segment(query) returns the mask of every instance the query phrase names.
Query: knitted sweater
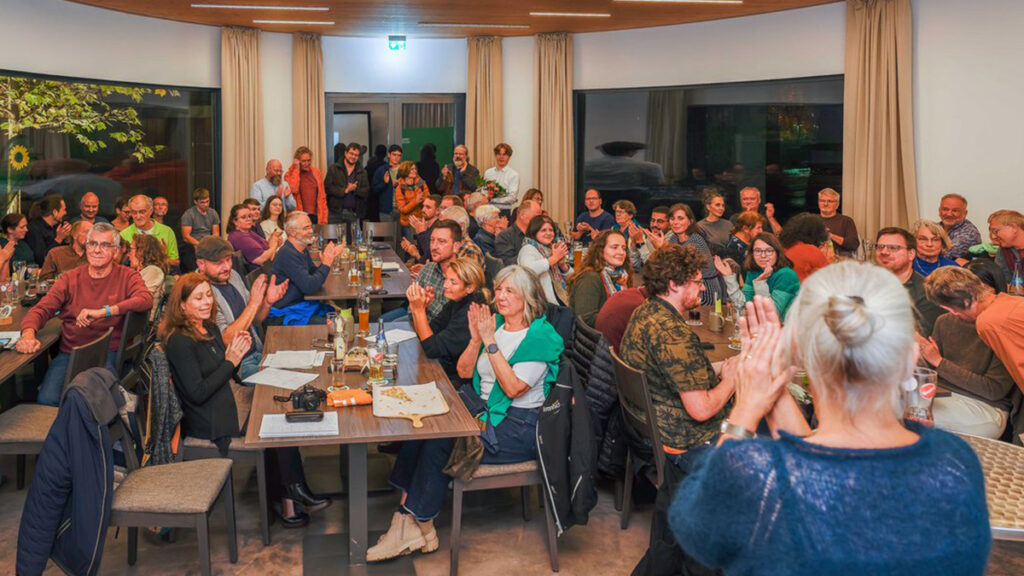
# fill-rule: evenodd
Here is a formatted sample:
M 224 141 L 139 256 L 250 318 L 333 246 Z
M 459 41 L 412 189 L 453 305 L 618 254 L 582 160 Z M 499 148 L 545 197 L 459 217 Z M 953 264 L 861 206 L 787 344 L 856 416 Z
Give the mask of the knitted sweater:
M 976 456 L 963 441 L 941 430 L 915 429 L 921 438 L 912 445 L 890 449 L 841 449 L 816 445 L 784 433 L 779 440 L 728 441 L 710 452 L 682 484 L 668 518 L 680 545 L 706 566 L 722 569 L 731 576 L 813 574 L 820 576 L 858 574 L 887 575 L 945 574 L 984 575 L 991 539 L 982 471 Z

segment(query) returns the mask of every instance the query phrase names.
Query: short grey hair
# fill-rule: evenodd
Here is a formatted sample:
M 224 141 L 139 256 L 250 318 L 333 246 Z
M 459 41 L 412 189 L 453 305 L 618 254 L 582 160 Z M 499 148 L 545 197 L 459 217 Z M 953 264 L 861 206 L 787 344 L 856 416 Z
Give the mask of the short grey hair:
M 760 200 L 761 196 L 761 192 L 757 187 L 749 186 L 745 187 L 740 190 L 739 194 L 741 197 L 743 193 L 748 191 L 752 191 L 757 194 L 757 195 Z
M 528 326 L 535 320 L 545 315 L 547 302 L 544 291 L 538 276 L 527 268 L 517 265 L 510 265 L 500 270 L 495 276 L 493 285 L 496 292 L 502 284 L 508 281 L 510 289 L 524 300 L 524 321 Z
M 129 205 L 134 202 L 138 199 L 142 199 L 145 203 L 148 209 L 152 211 L 154 207 L 154 202 L 153 198 L 143 194 L 139 194 L 130 198 Z
M 486 222 L 499 217 L 500 215 L 500 209 L 493 205 L 489 204 L 485 204 L 480 206 L 476 209 L 475 216 L 479 224 L 482 224 Z
M 916 237 L 918 231 L 922 228 L 926 228 L 939 238 L 942 246 L 942 252 L 944 252 L 951 247 L 951 241 L 945 229 L 939 224 L 931 220 L 925 219 L 921 219 L 914 223 L 910 230 L 912 234 Z
M 469 214 L 475 215 L 477 209 L 481 206 L 487 203 L 487 198 L 485 194 L 481 192 L 472 192 L 465 197 L 465 207 Z
M 286 218 L 284 227 L 285 233 L 291 235 L 298 227 L 298 221 L 303 217 L 308 218 L 308 214 L 303 211 L 291 211 Z
M 840 194 L 832 188 L 824 188 L 818 192 L 819 197 L 823 196 L 838 199 L 840 198 Z
M 441 211 L 439 216 L 439 220 L 452 220 L 456 222 L 460 225 L 464 237 L 468 237 L 467 235 L 470 221 L 469 214 L 466 209 L 460 206 L 451 206 Z
M 829 395 L 848 414 L 887 409 L 900 416 L 900 384 L 911 377 L 917 360 L 913 306 L 908 293 L 896 276 L 884 268 L 871 264 L 846 260 L 826 267 L 807 278 L 788 311 L 783 332 L 783 340 L 790 363 L 805 370 L 812 386 L 814 396 Z
M 113 241 L 115 248 L 120 246 L 121 240 L 122 238 L 120 234 L 114 226 L 105 222 L 96 222 L 88 232 L 86 241 L 88 242 L 92 240 L 95 234 L 100 233 L 113 233 L 114 240 Z

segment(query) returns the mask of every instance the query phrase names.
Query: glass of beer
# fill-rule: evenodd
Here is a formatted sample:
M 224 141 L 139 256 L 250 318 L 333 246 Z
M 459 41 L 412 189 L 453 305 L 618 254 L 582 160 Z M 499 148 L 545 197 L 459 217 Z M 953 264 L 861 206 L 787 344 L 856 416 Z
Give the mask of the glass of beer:
M 358 326 L 356 334 L 361 337 L 365 337 L 369 335 L 369 327 L 370 301 L 369 296 L 366 292 L 362 292 L 357 301 Z
M 573 243 L 573 269 L 579 269 L 581 265 L 583 258 L 584 254 L 583 243 L 578 241 Z
M 703 324 L 701 320 L 701 313 L 699 308 L 693 308 L 688 311 L 688 316 L 685 323 L 690 326 L 699 326 Z
M 368 358 L 368 383 L 374 384 L 384 382 L 386 381 L 384 374 L 383 355 L 380 350 L 371 347 L 367 350 Z
M 733 350 L 741 350 L 741 329 L 739 319 L 745 315 L 745 308 L 738 306 L 733 309 L 733 327 L 730 335 L 728 347 Z
M 373 276 L 373 259 L 368 254 L 363 263 L 364 273 L 363 271 L 364 279 L 368 285 L 371 283 Z
M 374 257 L 372 260 L 372 267 L 373 287 L 375 290 L 379 290 L 383 289 L 382 278 L 383 260 L 379 257 Z
M 354 262 L 350 264 L 349 269 L 348 277 L 349 279 L 348 283 L 350 287 L 357 287 L 361 285 L 361 274 L 358 266 Z
M 366 260 L 367 254 L 367 245 L 360 243 L 357 248 L 357 260 L 362 261 Z

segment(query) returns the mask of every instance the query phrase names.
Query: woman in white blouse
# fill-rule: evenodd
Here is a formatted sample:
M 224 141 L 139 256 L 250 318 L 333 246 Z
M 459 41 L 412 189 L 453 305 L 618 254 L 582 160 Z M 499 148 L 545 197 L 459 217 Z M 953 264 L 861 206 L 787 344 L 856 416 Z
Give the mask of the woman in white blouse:
M 569 297 L 566 278 L 572 273 L 567 258 L 570 252 L 567 244 L 563 241 L 556 241 L 556 229 L 553 219 L 544 215 L 539 215 L 530 220 L 526 232 L 526 237 L 519 253 L 517 263 L 538 276 L 547 302 L 558 305 L 566 306 L 569 302 Z
M 275 230 L 280 230 L 282 240 L 287 240 L 284 230 L 284 225 L 286 214 L 283 202 L 279 196 L 273 196 L 268 199 L 263 208 L 260 215 L 260 225 L 267 239 L 271 237 Z

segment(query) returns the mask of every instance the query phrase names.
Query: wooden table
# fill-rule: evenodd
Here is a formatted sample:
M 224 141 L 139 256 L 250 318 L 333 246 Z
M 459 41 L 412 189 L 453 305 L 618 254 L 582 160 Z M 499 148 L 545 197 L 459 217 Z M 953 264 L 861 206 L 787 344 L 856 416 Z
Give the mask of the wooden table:
M 1001 540 L 1024 541 L 1024 448 L 1006 442 L 962 434 L 957 435 L 968 443 L 978 457 L 984 473 L 986 497 L 993 539 Z
M 399 271 L 384 271 L 382 281 L 385 294 L 370 294 L 371 299 L 377 300 L 392 299 L 404 299 L 408 288 L 412 282 L 412 277 L 409 270 L 393 249 L 383 244 L 375 244 L 375 257 L 379 257 L 385 262 L 393 262 L 399 265 Z M 364 277 L 362 285 L 358 287 L 349 287 L 347 269 L 345 274 L 336 274 L 332 272 L 324 283 L 320 291 L 306 298 L 312 300 L 346 301 L 356 299 L 369 284 Z M 363 262 L 357 260 L 358 265 Z
M 50 347 L 59 341 L 61 330 L 61 321 L 57 317 L 48 321 L 36 335 L 40 343 L 40 349 L 31 354 L 23 354 L 13 350 L 5 350 L 0 353 L 0 383 L 5 381 L 26 365 L 48 351 Z M 20 331 L 23 320 L 28 310 L 20 305 L 16 305 L 11 317 L 12 321 L 7 324 L 0 325 L 0 331 Z
M 705 350 L 705 354 L 713 362 L 723 361 L 740 353 L 738 351 L 728 348 L 729 338 L 733 331 L 733 322 L 727 317 L 725 321 L 721 332 L 713 332 L 708 329 L 709 320 L 714 310 L 714 306 L 700 306 L 702 326 L 691 326 L 691 328 L 698 336 L 703 343 L 713 344 L 715 349 L 709 350 Z
M 366 464 L 368 443 L 473 436 L 480 432 L 476 422 L 464 406 L 440 365 L 424 355 L 418 340 L 414 338 L 399 344 L 398 384 L 407 385 L 436 382 L 450 409 L 448 414 L 424 418 L 422 428 L 414 429 L 410 420 L 377 418 L 372 413 L 372 405 L 325 410 L 337 410 L 340 432 L 334 436 L 259 439 L 263 415 L 284 413 L 292 409 L 290 404 L 273 401 L 273 396 L 290 394 L 286 389 L 260 385 L 255 388 L 246 436 L 246 445 L 267 448 L 324 445 L 347 445 L 347 459 L 349 475 L 349 563 L 353 565 L 365 564 L 368 538 L 367 525 L 367 485 Z M 326 337 L 326 325 L 290 327 L 269 326 L 264 349 L 265 354 L 283 350 L 310 349 L 313 339 Z M 328 355 L 323 366 L 307 371 L 320 374 L 312 385 L 325 391 L 332 381 L 327 369 L 332 356 Z M 366 379 L 362 374 L 346 373 L 346 384 L 351 387 L 363 386 Z M 392 323 L 387 328 L 411 329 L 408 323 Z

